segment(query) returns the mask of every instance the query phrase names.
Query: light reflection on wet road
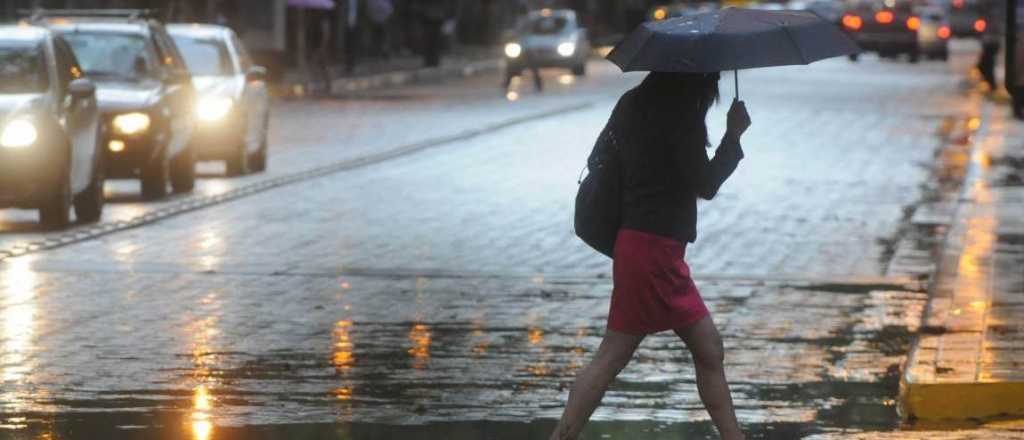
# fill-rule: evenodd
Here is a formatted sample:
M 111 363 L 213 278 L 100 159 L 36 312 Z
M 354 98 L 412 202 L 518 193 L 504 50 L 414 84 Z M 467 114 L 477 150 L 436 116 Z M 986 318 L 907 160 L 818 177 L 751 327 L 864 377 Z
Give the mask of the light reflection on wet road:
M 303 119 L 287 113 L 275 129 L 289 149 L 271 168 L 285 171 L 450 131 L 452 122 L 467 126 L 591 98 L 599 109 L 553 118 L 372 167 L 311 181 L 91 241 L 0 263 L 1 347 L 0 425 L 16 428 L 0 435 L 63 438 L 188 438 L 206 440 L 245 438 L 497 438 L 546 438 L 576 371 L 585 364 L 601 339 L 608 303 L 607 262 L 582 249 L 568 230 L 571 178 L 562 163 L 579 163 L 612 102 L 609 97 L 636 79 L 593 68 L 593 76 L 577 81 L 555 76 L 550 96 L 534 96 L 526 87 L 513 103 L 494 88 L 495 77 L 476 78 L 463 85 L 417 86 L 404 91 L 416 100 L 286 103 L 284 109 L 333 108 L 350 119 L 353 139 L 327 141 L 313 126 L 341 116 L 328 112 Z M 924 295 L 915 279 L 886 274 L 881 240 L 896 232 L 902 204 L 915 202 L 914 188 L 928 173 L 908 172 L 935 150 L 934 124 L 965 109 L 948 104 L 957 98 L 911 95 L 955 90 L 953 77 L 940 65 L 908 66 L 867 60 L 855 67 L 840 61 L 814 69 L 751 73 L 747 90 L 765 109 L 814 103 L 791 118 L 766 112 L 753 138 L 764 144 L 749 155 L 757 161 L 701 217 L 708 231 L 694 251 L 698 282 L 729 347 L 727 361 L 741 420 L 754 438 L 791 439 L 814 433 L 841 438 L 850 433 L 894 430 L 897 372 L 923 308 Z M 691 361 L 674 335 L 651 336 L 605 398 L 587 438 L 704 438 L 713 433 L 696 394 Z M 902 171 L 884 182 L 907 193 L 879 195 L 863 182 L 865 173 L 882 173 L 889 166 Z M 806 139 L 806 123 L 816 123 L 849 152 L 819 147 L 825 140 Z M 200 192 L 226 191 L 238 182 L 215 178 L 204 182 Z M 153 207 L 129 200 L 112 215 L 136 215 Z M 793 172 L 795 162 L 835 165 L 834 171 Z M 832 90 L 799 90 L 832 81 L 837 76 L 846 82 Z M 31 235 L 5 223 L 4 241 Z M 795 191 L 828 203 L 790 201 Z M 726 234 L 723 225 L 748 226 L 743 234 Z M 885 95 L 914 98 L 910 103 L 884 101 Z M 735 207 L 759 196 L 770 201 Z M 858 108 L 865 95 L 878 101 Z M 814 119 L 815 112 L 828 112 L 829 120 Z

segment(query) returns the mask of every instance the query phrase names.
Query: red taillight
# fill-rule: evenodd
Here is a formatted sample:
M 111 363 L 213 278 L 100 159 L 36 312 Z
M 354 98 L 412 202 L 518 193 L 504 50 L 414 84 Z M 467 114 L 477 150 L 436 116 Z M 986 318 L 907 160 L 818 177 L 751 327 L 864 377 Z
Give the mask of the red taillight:
M 952 4 L 955 9 L 961 9 L 963 8 L 965 4 L 965 0 L 952 0 Z
M 974 23 L 974 29 L 979 33 L 981 33 L 985 31 L 987 27 L 987 22 L 983 19 L 977 19 Z
M 912 16 L 906 20 L 906 25 L 909 30 L 916 31 L 920 28 L 921 22 L 919 17 Z
M 951 37 L 951 29 L 947 26 L 941 26 L 937 31 L 937 36 L 941 39 L 947 39 Z
M 894 14 L 890 11 L 885 10 L 875 13 L 875 19 L 877 23 L 884 24 L 888 24 L 894 22 Z
M 852 15 L 845 15 L 842 19 L 842 23 L 846 29 L 857 31 L 863 26 L 863 21 L 860 16 Z

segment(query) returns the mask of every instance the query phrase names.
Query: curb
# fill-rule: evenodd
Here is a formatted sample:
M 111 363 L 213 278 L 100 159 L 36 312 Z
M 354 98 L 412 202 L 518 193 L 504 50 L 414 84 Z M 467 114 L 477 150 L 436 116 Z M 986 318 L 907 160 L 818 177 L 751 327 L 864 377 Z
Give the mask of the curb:
M 438 67 L 396 71 L 352 77 L 345 77 L 332 80 L 330 90 L 332 96 L 349 94 L 372 90 L 406 85 L 419 82 L 432 81 L 451 78 L 463 78 L 498 70 L 504 66 L 504 62 L 499 58 L 493 58 Z M 299 98 L 307 96 L 306 85 L 304 81 L 290 81 L 286 80 L 277 86 L 276 96 L 288 98 Z
M 985 122 L 976 133 L 978 140 L 970 144 L 967 167 L 955 204 L 952 220 L 941 245 L 940 256 L 929 284 L 929 299 L 922 318 L 921 334 L 913 345 L 900 378 L 900 412 L 905 421 L 965 421 L 1024 415 L 1024 383 L 1019 376 L 991 365 L 1006 360 L 990 344 L 988 336 L 993 307 L 998 301 L 992 298 L 999 295 L 994 289 L 995 270 L 984 266 L 997 255 L 993 243 L 997 216 L 990 201 L 986 202 L 976 194 L 976 185 L 985 181 L 986 141 L 991 136 L 1001 138 L 1000 133 L 992 134 L 993 104 L 985 103 L 980 115 Z M 987 213 L 989 221 L 977 222 L 980 213 Z

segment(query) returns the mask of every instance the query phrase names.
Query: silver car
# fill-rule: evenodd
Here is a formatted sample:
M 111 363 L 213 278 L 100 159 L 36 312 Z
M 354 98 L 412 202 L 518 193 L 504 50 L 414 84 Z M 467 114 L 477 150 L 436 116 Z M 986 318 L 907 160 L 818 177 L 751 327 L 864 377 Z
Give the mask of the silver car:
M 83 71 L 67 42 L 47 29 L 26 25 L 0 26 L 0 208 L 38 209 L 41 222 L 48 227 L 64 227 L 70 222 L 70 210 L 73 206 L 79 222 L 94 222 L 100 219 L 104 204 L 104 176 L 102 151 L 99 146 L 103 128 L 97 105 L 95 84 L 83 77 Z
M 580 26 L 575 12 L 571 10 L 544 9 L 529 13 L 521 24 L 514 39 L 506 44 L 507 77 L 518 75 L 523 69 L 529 69 L 552 67 L 570 69 L 576 76 L 585 75 L 586 62 L 590 52 L 590 46 L 586 30 Z
M 269 97 L 266 82 L 266 69 L 253 64 L 244 46 L 232 30 L 223 26 L 200 24 L 170 24 L 167 29 L 182 55 L 191 74 L 197 94 L 196 107 L 197 125 L 192 138 L 192 145 L 201 160 L 225 160 L 229 175 L 243 175 L 253 171 L 266 170 L 268 153 Z

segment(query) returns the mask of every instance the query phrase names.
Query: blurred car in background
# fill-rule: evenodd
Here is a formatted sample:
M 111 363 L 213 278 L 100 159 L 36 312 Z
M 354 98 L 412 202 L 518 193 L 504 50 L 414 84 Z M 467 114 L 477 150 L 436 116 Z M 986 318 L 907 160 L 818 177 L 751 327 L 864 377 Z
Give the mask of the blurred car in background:
M 686 17 L 718 9 L 718 5 L 713 3 L 696 2 L 688 3 L 677 2 L 655 6 L 649 10 L 648 15 L 648 21 L 659 21 L 673 18 Z
M 191 75 L 197 95 L 195 113 L 198 121 L 190 144 L 200 160 L 225 160 L 229 175 L 244 175 L 251 171 L 265 171 L 267 162 L 269 111 L 269 96 L 265 81 L 266 71 L 263 67 L 253 65 L 248 53 L 232 29 L 223 26 L 192 24 L 170 24 L 167 29 L 183 56 Z
M 953 37 L 977 37 L 986 31 L 989 24 L 984 12 L 988 9 L 987 0 L 947 0 L 948 21 Z
M 921 23 L 918 33 L 918 44 L 921 55 L 929 59 L 947 60 L 949 52 L 948 47 L 949 40 L 952 36 L 952 31 L 947 19 L 946 10 L 940 6 L 934 5 L 921 6 L 917 10 L 917 16 L 920 17 Z
M 845 8 L 844 3 L 837 0 L 815 0 L 807 2 L 799 1 L 789 3 L 789 9 L 810 11 L 829 22 L 840 26 Z
M 46 10 L 34 12 L 33 21 L 55 30 L 70 43 L 86 75 L 96 83 L 99 107 L 108 130 L 103 141 L 107 177 L 140 179 L 142 196 L 152 199 L 166 196 L 168 182 L 177 193 L 191 191 L 195 183 L 195 152 L 188 145 L 193 127 L 195 94 L 190 75 L 181 56 L 162 25 L 142 11 L 122 10 Z
M 565 9 L 545 9 L 529 13 L 517 30 L 513 40 L 506 44 L 504 50 L 507 62 L 506 77 L 517 76 L 525 68 L 562 68 L 571 70 L 574 75 L 580 76 L 585 75 L 587 59 L 591 50 L 586 30 L 580 24 L 574 11 Z
M 103 163 L 98 144 L 103 133 L 96 101 L 94 83 L 82 77 L 82 70 L 67 43 L 46 29 L 25 25 L 11 26 L 0 26 L 0 208 L 38 209 L 41 223 L 49 227 L 64 227 L 69 223 L 72 204 L 79 222 L 95 222 L 101 218 L 104 202 L 104 182 Z
M 844 29 L 858 44 L 865 51 L 877 52 L 881 57 L 895 57 L 902 54 L 908 55 L 910 62 L 917 62 L 920 57 L 920 50 L 918 35 L 922 22 L 921 18 L 913 13 L 913 4 L 909 1 L 900 1 L 886 0 L 885 2 L 871 1 L 863 1 L 855 4 L 845 12 L 841 20 Z M 858 55 L 850 55 L 851 60 L 856 60 Z

